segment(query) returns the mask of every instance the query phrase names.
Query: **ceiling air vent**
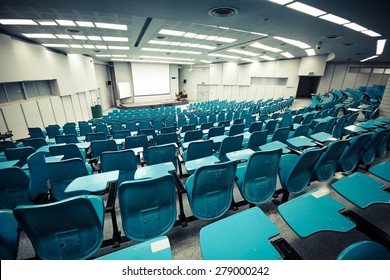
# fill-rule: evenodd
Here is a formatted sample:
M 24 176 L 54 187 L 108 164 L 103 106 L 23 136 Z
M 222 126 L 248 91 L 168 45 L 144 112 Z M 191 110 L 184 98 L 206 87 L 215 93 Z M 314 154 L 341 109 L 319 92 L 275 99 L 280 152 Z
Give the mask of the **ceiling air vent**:
M 66 32 L 69 34 L 75 35 L 78 34 L 82 34 L 82 31 L 78 29 L 73 28 L 70 28 L 66 29 Z
M 209 15 L 213 17 L 231 17 L 238 14 L 239 13 L 238 9 L 231 7 L 217 7 L 210 9 L 208 12 Z

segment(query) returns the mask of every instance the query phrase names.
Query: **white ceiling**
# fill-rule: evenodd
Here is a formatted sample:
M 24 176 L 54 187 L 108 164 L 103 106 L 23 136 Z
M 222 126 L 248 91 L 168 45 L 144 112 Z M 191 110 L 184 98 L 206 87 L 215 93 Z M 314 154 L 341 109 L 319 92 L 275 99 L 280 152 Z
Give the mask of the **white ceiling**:
M 82 54 L 106 61 L 114 59 L 181 61 L 200 64 L 202 59 L 213 62 L 231 61 L 241 63 L 247 63 L 240 59 L 223 57 L 227 55 L 264 61 L 260 56 L 251 56 L 229 52 L 230 49 L 243 50 L 269 56 L 275 59 L 287 59 L 279 52 L 272 52 L 251 47 L 250 45 L 256 42 L 288 52 L 297 58 L 307 56 L 306 52 L 302 49 L 275 39 L 274 35 L 301 41 L 313 48 L 316 54 L 334 54 L 333 62 L 356 62 L 376 54 L 376 43 L 378 39 L 386 39 L 390 37 L 390 16 L 384 0 L 327 0 L 302 0 L 301 2 L 356 23 L 381 35 L 377 37 L 372 37 L 337 24 L 264 0 L 191 0 L 136 0 L 114 0 L 110 1 L 76 0 L 59 1 L 47 0 L 32 1 L 24 0 L 0 0 L 0 19 L 48 19 L 52 20 L 63 19 L 77 21 L 99 22 L 120 24 L 128 26 L 126 31 L 76 26 L 5 25 L 0 23 L 0 32 L 41 44 L 70 44 L 89 45 L 95 49 L 60 47 L 50 47 L 62 53 L 75 53 Z M 128 38 L 128 42 L 112 42 L 88 40 L 62 39 L 27 39 L 23 33 L 67 34 L 67 28 L 76 28 L 86 36 L 107 36 Z M 212 36 L 237 39 L 230 43 L 167 35 L 162 39 L 156 39 L 161 29 L 174 30 Z M 232 17 L 212 17 L 207 13 L 211 8 L 224 6 L 238 9 L 238 14 Z M 383 54 L 367 63 L 380 62 L 390 62 L 390 47 L 386 46 Z M 195 47 L 176 46 L 180 43 L 199 44 L 214 47 L 212 50 Z M 96 46 L 128 46 L 129 50 L 96 49 Z M 178 51 L 202 52 L 200 54 L 182 53 Z M 151 40 L 159 41 L 160 45 L 150 44 Z M 322 45 L 320 49 L 315 48 L 320 41 Z M 112 57 L 95 57 L 98 55 L 107 55 Z M 149 51 L 140 50 L 146 47 Z M 163 51 L 152 50 L 157 48 Z

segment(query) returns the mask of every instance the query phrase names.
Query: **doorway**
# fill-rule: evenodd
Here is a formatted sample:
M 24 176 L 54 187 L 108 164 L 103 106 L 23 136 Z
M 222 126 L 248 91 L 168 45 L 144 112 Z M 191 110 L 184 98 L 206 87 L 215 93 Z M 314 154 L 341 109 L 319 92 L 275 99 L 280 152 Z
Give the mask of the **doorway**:
M 311 98 L 311 94 L 316 94 L 320 80 L 320 76 L 313 76 L 315 77 L 309 76 L 300 76 L 298 86 L 297 93 L 296 97 L 307 98 Z

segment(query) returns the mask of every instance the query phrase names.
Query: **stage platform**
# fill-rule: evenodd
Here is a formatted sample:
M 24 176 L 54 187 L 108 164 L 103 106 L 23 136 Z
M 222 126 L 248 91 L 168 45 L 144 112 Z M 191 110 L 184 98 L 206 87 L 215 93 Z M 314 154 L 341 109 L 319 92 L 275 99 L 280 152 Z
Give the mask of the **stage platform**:
M 132 109 L 151 108 L 155 108 L 173 106 L 178 106 L 185 105 L 189 104 L 189 101 L 180 101 L 172 100 L 168 100 L 166 101 L 153 102 L 135 103 L 124 103 L 119 106 L 118 105 L 118 109 Z

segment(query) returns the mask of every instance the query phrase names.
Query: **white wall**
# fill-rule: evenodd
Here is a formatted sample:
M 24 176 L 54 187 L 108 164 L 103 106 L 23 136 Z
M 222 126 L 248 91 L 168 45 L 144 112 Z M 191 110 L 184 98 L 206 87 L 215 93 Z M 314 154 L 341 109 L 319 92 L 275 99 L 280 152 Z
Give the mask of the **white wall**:
M 95 64 L 95 68 L 97 84 L 100 91 L 100 97 L 101 99 L 97 101 L 102 107 L 103 111 L 108 109 L 114 105 L 114 102 L 112 96 L 112 91 L 111 87 L 106 83 L 111 80 L 110 79 L 108 69 L 108 65 L 102 64 Z

